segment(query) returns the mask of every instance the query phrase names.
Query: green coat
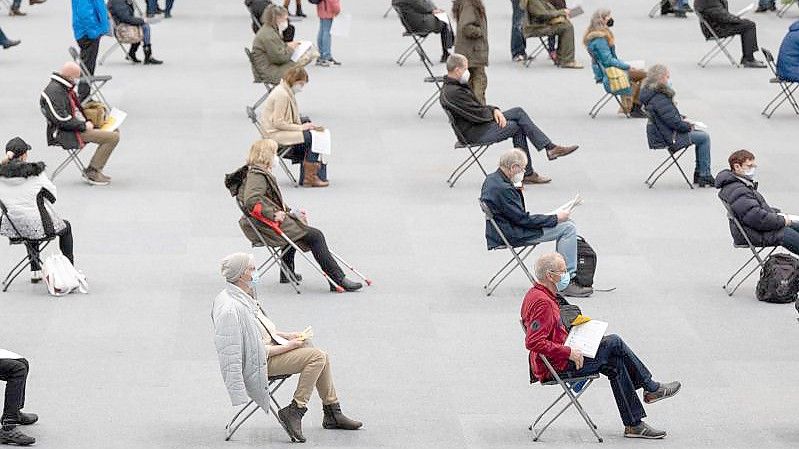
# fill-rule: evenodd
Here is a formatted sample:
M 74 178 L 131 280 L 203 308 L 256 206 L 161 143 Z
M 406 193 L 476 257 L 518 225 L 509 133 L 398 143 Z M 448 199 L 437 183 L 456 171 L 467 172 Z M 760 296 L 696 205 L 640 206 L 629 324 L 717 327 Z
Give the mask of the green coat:
M 293 52 L 286 44 L 276 29 L 266 25 L 262 26 L 254 38 L 252 51 L 253 55 L 254 65 L 253 69 L 257 72 L 259 79 L 269 83 L 277 84 L 285 73 L 291 68 L 298 64 L 290 59 Z
M 464 55 L 468 60 L 468 67 L 483 67 L 488 65 L 489 59 L 489 51 L 487 21 L 485 17 L 479 17 L 473 2 L 474 0 L 468 0 L 463 3 L 460 15 L 457 20 L 457 29 L 455 41 L 455 52 Z
M 286 212 L 286 218 L 280 227 L 287 237 L 296 243 L 303 249 L 306 249 L 297 242 L 307 234 L 307 226 L 293 215 L 288 213 L 289 208 L 285 204 L 275 177 L 269 172 L 259 167 L 250 166 L 243 186 L 239 191 L 239 199 L 244 203 L 247 210 L 251 212 L 256 204 L 261 204 L 263 217 L 274 221 L 275 212 L 280 211 Z M 261 235 L 269 246 L 278 247 L 286 245 L 286 241 L 265 224 L 251 217 Z M 260 243 L 259 239 L 245 219 L 243 217 L 239 223 L 242 230 L 249 240 L 254 243 Z
M 552 4 L 545 0 L 520 0 L 520 8 L 525 11 L 526 22 L 523 29 L 525 37 L 548 35 L 552 33 L 552 24 L 549 22 L 558 17 L 562 17 L 566 19 L 564 12 L 555 8 Z

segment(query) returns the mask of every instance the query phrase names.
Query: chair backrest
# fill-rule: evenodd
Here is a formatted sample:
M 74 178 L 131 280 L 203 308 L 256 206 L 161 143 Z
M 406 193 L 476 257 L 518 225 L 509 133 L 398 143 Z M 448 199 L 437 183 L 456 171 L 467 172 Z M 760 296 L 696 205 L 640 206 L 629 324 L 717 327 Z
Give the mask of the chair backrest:
M 397 14 L 404 29 L 407 34 L 411 35 L 422 36 L 426 36 L 426 34 L 415 33 L 410 27 L 406 17 L 400 8 L 393 6 L 393 8 Z
M 255 63 L 254 55 L 250 49 L 244 46 L 244 50 L 250 64 L 251 70 L 253 77 L 253 82 L 262 82 L 263 78 L 259 72 Z
M 485 219 L 490 223 L 502 240 L 505 247 L 509 248 L 513 248 L 504 233 L 498 225 L 495 219 L 493 211 L 490 208 L 485 202 L 478 198 L 481 209 L 485 215 Z
M 779 76 L 776 69 L 775 60 L 771 51 L 767 49 L 761 47 L 761 51 L 763 54 L 768 66 L 778 81 L 781 80 Z
M 468 144 L 466 140 L 456 125 L 454 117 L 451 111 L 447 107 L 442 105 L 442 108 L 447 116 L 450 125 L 457 139 L 459 144 L 464 145 Z M 440 98 L 444 98 L 443 94 Z
M 9 223 L 11 227 L 19 238 L 23 237 L 18 229 L 15 224 L 11 219 L 8 213 L 8 210 L 5 204 L 0 199 L 0 226 L 4 219 Z M 19 240 L 10 238 L 12 245 L 15 241 Z
M 702 14 L 695 10 L 694 12 L 700 23 L 700 29 L 706 29 L 712 36 L 707 40 L 714 40 L 718 41 L 719 39 L 718 35 L 711 25 L 706 21 Z
M 259 121 L 258 120 L 257 115 L 255 111 L 251 106 L 247 106 L 246 111 L 249 118 L 257 129 L 262 139 L 266 137 L 265 133 Z
M 92 76 L 91 74 L 80 57 L 78 50 L 71 46 L 70 46 L 68 50 L 69 53 L 75 63 L 78 64 L 81 71 L 81 77 L 90 79 Z
M 730 204 L 726 200 L 720 199 L 725 208 L 727 213 L 727 217 L 730 222 L 735 226 L 742 235 L 751 249 L 755 247 L 748 236 L 744 228 L 738 219 L 735 215 Z M 733 237 L 733 242 L 735 246 L 735 244 Z

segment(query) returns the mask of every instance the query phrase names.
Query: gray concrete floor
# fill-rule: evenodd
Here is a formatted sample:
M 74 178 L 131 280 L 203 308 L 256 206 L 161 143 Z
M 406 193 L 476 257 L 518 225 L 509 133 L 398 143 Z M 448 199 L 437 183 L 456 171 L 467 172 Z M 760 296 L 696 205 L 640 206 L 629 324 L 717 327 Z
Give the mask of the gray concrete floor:
M 78 266 L 90 277 L 91 294 L 54 299 L 22 278 L 0 297 L 0 344 L 31 359 L 27 409 L 41 414 L 41 422 L 26 430 L 45 448 L 210 448 L 282 445 L 288 440 L 272 418 L 257 414 L 228 444 L 223 441 L 225 421 L 233 414 L 220 375 L 211 338 L 210 303 L 222 286 L 217 263 L 226 253 L 249 249 L 237 226 L 238 212 L 222 184 L 222 175 L 240 166 L 256 134 L 243 109 L 260 95 L 242 50 L 253 39 L 246 12 L 238 1 L 177 1 L 174 19 L 152 27 L 155 53 L 167 63 L 160 67 L 131 66 L 116 54 L 96 72 L 114 75 L 105 92 L 110 101 L 128 112 L 121 143 L 107 167 L 115 182 L 108 188 L 86 187 L 72 168 L 58 178 L 58 210 L 73 223 Z M 331 188 L 313 191 L 291 188 L 279 173 L 288 203 L 309 209 L 312 222 L 326 232 L 329 243 L 375 279 L 375 285 L 357 294 L 334 295 L 300 263 L 306 281 L 301 296 L 276 283 L 277 273 L 268 274 L 259 288 L 271 316 L 286 330 L 315 326 L 317 344 L 330 352 L 343 410 L 367 423 L 362 431 L 350 433 L 323 431 L 319 400 L 313 399 L 305 423 L 308 445 L 321 447 L 516 448 L 534 446 L 527 424 L 558 392 L 528 384 L 526 354 L 517 322 L 521 298 L 529 285 L 517 272 L 488 299 L 480 287 L 507 256 L 485 251 L 482 216 L 476 203 L 482 176 L 473 170 L 452 190 L 443 181 L 465 154 L 452 149 L 453 136 L 438 105 L 423 121 L 413 114 L 430 90 L 418 60 L 397 68 L 394 58 L 407 44 L 395 15 L 382 19 L 388 1 L 344 1 L 344 10 L 354 15 L 352 36 L 334 40 L 334 56 L 345 64 L 339 69 L 310 68 L 311 83 L 299 98 L 303 113 L 334 130 L 335 154 L 330 165 Z M 585 114 L 601 93 L 588 71 L 560 71 L 541 59 L 526 70 L 509 62 L 509 2 L 489 2 L 491 45 L 488 98 L 494 105 L 523 107 L 556 142 L 581 144 L 576 155 L 550 163 L 539 153 L 533 163 L 554 182 L 525 189 L 529 209 L 547 211 L 579 192 L 586 198 L 573 219 L 599 254 L 598 287 L 616 286 L 619 290 L 578 301 L 588 315 L 605 320 L 637 350 L 659 380 L 680 379 L 685 387 L 677 398 L 648 407 L 650 424 L 668 429 L 669 438 L 656 444 L 625 440 L 607 381 L 602 379 L 583 399 L 610 447 L 794 447 L 799 436 L 795 423 L 797 321 L 793 305 L 767 305 L 754 300 L 752 279 L 731 299 L 719 287 L 748 254 L 732 248 L 723 210 L 712 189 L 689 191 L 675 172 L 668 173 L 652 191 L 641 182 L 664 155 L 647 150 L 643 121 L 621 119 L 610 106 L 593 121 Z M 796 117 L 786 108 L 767 121 L 758 112 L 776 90 L 767 70 L 732 69 L 722 58 L 702 70 L 695 63 L 707 49 L 695 19 L 647 18 L 649 2 L 614 0 L 619 56 L 670 65 L 681 111 L 708 124 L 713 140 L 713 169 L 721 170 L 730 151 L 744 147 L 756 151 L 763 194 L 775 205 L 795 214 Z M 54 166 L 62 159 L 58 150 L 46 147 L 37 98 L 50 73 L 66 60 L 72 40 L 68 3 L 53 0 L 20 18 L 0 17 L 0 27 L 24 44 L 1 53 L 0 140 L 20 135 L 33 145 L 32 157 Z M 542 446 L 569 447 L 596 445 L 580 418 L 571 410 L 545 436 Z M 775 52 L 797 9 L 783 19 L 757 15 L 760 45 Z M 318 23 L 312 17 L 297 25 L 299 37 L 314 39 Z M 580 36 L 593 9 L 611 2 L 584 1 L 587 14 L 574 20 Z M 19 248 L 2 247 L 0 265 L 5 268 L 22 256 Z M 485 164 L 494 166 L 502 145 L 486 154 Z M 284 403 L 290 398 L 291 384 L 278 395 Z M 438 55 L 437 41 L 430 39 L 428 52 Z M 587 65 L 589 56 L 578 46 L 579 59 Z M 736 11 L 747 2 L 732 0 Z M 737 39 L 730 50 L 741 55 Z M 544 244 L 535 254 L 554 249 Z

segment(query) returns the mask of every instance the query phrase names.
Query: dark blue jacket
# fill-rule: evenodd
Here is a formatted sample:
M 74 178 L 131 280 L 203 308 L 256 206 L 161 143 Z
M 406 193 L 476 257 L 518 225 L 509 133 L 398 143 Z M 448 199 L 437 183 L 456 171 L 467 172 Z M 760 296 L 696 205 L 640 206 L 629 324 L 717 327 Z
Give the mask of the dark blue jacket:
M 782 41 L 779 51 L 777 63 L 777 73 L 780 78 L 788 81 L 799 82 L 799 21 L 795 21 L 789 28 L 789 31 Z
M 647 135 L 649 147 L 653 149 L 660 149 L 667 148 L 673 150 L 684 148 L 691 145 L 690 133 L 691 125 L 685 121 L 673 101 L 674 91 L 666 86 L 659 85 L 652 89 L 646 87 L 642 89 L 639 98 L 641 103 L 649 117 L 647 125 Z
M 73 32 L 75 40 L 80 40 L 86 38 L 94 40 L 109 32 L 108 12 L 105 4 L 103 0 L 72 0 L 72 20 Z
M 726 168 L 717 174 L 715 180 L 715 187 L 720 190 L 718 194 L 720 199 L 730 204 L 734 216 L 738 219 L 752 243 L 757 246 L 777 246 L 782 244 L 785 225 L 785 219 L 777 214 L 779 210 L 771 207 L 757 190 L 757 183 L 748 177 L 738 175 Z M 730 227 L 734 243 L 740 245 L 747 245 L 746 240 L 731 220 Z
M 549 215 L 531 214 L 526 211 L 523 195 L 511 182 L 500 169 L 488 175 L 482 186 L 480 199 L 487 205 L 494 215 L 495 220 L 505 236 L 513 247 L 523 246 L 540 237 L 543 232 L 543 228 L 555 227 L 558 223 L 556 215 Z M 487 246 L 489 250 L 505 244 L 490 222 L 486 220 L 486 234 Z
M 132 0 L 110 0 L 108 5 L 109 5 L 110 12 L 117 24 L 122 23 L 136 26 L 140 26 L 145 24 L 143 19 L 135 16 Z

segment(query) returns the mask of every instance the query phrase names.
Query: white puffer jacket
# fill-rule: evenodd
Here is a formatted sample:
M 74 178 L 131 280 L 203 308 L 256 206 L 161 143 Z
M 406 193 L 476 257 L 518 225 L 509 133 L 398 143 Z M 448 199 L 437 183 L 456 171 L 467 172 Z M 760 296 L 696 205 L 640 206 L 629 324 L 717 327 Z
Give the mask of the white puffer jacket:
M 43 162 L 31 163 L 12 161 L 0 165 L 0 199 L 7 209 L 9 219 L 0 219 L 0 235 L 11 238 L 40 239 L 60 233 L 66 226 L 64 222 L 55 212 L 52 205 L 56 200 L 57 191 L 55 186 L 52 182 L 44 173 L 45 166 Z

